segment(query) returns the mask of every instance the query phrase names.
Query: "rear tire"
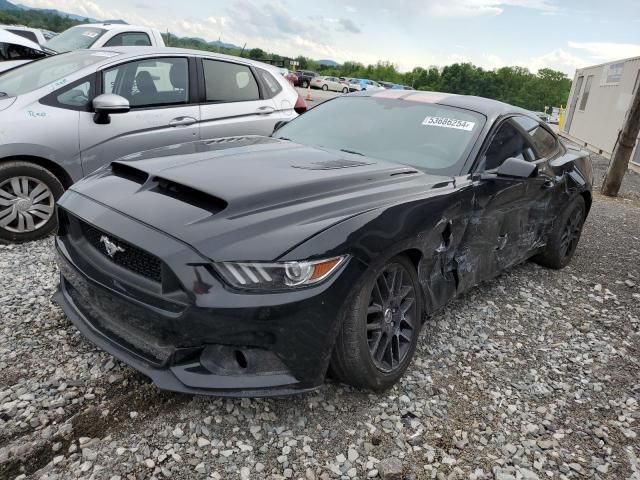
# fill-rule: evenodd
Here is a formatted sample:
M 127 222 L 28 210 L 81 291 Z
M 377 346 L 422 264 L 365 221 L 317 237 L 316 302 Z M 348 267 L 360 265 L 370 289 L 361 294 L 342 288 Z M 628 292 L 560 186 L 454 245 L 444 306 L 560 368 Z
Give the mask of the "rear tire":
M 532 258 L 533 261 L 543 266 L 554 269 L 560 269 L 565 267 L 571 260 L 577 247 L 581 234 L 584 222 L 586 218 L 586 206 L 583 196 L 577 196 L 562 212 L 558 217 L 556 221 L 547 243 L 543 250 Z
M 346 87 L 342 89 L 342 93 L 345 94 L 349 92 L 349 91 Z
M 324 91 L 328 91 L 328 87 L 326 84 L 322 86 L 322 90 Z
M 346 308 L 342 325 L 335 344 L 331 362 L 331 372 L 336 379 L 352 386 L 380 391 L 388 389 L 398 381 L 410 363 L 416 347 L 422 322 L 422 306 L 420 288 L 415 267 L 406 256 L 398 256 L 389 260 L 383 265 L 368 272 L 349 297 L 350 304 Z
M 57 219 L 55 213 L 55 203 L 64 192 L 64 187 L 55 175 L 48 170 L 38 165 L 23 161 L 12 161 L 0 164 L 0 241 L 15 243 L 30 241 L 42 238 L 53 232 L 57 226 Z
M 301 87 L 303 88 L 307 88 L 309 86 L 309 82 L 305 80 L 304 79 L 301 83 Z

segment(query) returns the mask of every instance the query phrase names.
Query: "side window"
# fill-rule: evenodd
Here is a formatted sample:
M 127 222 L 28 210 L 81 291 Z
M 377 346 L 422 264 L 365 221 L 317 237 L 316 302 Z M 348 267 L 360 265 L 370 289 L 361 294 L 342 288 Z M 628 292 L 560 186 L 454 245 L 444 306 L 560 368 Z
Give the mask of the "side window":
M 524 116 L 518 116 L 513 118 L 516 123 L 528 133 L 529 140 L 537 154 L 534 158 L 544 158 L 552 156 L 557 151 L 558 145 L 555 137 L 535 120 Z
M 498 168 L 507 158 L 518 158 L 524 160 L 530 160 L 531 148 L 525 138 L 515 126 L 509 121 L 505 121 L 499 128 L 486 151 L 484 161 L 484 166 L 483 170 L 492 170 Z
M 40 100 L 43 104 L 71 110 L 88 111 L 90 102 L 93 97 L 94 87 L 93 74 L 91 77 L 80 80 L 55 91 Z
M 129 100 L 131 107 L 141 107 L 183 104 L 188 103 L 189 97 L 188 59 L 184 58 L 159 58 L 132 62 L 120 65 L 103 72 L 103 78 L 104 92 L 117 94 Z
M 127 32 L 125 33 L 117 34 L 106 42 L 104 45 L 106 47 L 129 46 L 151 46 L 151 42 L 149 37 L 146 33 L 142 32 Z
M 255 70 L 257 70 L 258 74 L 262 80 L 265 87 L 268 95 L 265 95 L 270 98 L 278 94 L 282 89 L 282 88 L 278 81 L 268 72 L 259 68 Z
M 591 86 L 593 79 L 593 75 L 591 75 L 587 77 L 584 89 L 580 103 L 579 110 L 583 111 L 586 107 L 590 91 Z
M 259 91 L 257 83 L 249 67 L 242 65 L 221 61 L 203 59 L 204 72 L 206 89 L 206 102 L 233 102 L 257 100 L 260 99 Z

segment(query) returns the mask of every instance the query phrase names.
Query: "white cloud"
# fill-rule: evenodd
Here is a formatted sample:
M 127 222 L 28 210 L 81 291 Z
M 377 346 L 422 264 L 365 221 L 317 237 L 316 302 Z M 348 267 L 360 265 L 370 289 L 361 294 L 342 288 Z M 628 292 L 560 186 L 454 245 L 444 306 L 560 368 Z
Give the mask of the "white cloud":
M 476 16 L 494 16 L 502 14 L 505 6 L 510 6 L 531 9 L 540 11 L 546 14 L 558 13 L 561 9 L 553 3 L 553 0 L 422 0 L 422 5 L 428 13 L 434 16 L 445 17 Z
M 549 68 L 561 71 L 565 73 L 572 79 L 576 68 L 581 68 L 589 64 L 584 58 L 575 55 L 563 49 L 556 49 L 548 53 L 535 57 L 516 62 L 516 64 L 524 66 L 528 68 L 533 72 L 537 72 L 540 68 Z
M 579 42 L 569 41 L 568 44 L 570 48 L 581 50 L 585 52 L 593 59 L 599 61 L 611 61 L 636 56 L 640 56 L 640 44 L 613 43 L 611 42 Z

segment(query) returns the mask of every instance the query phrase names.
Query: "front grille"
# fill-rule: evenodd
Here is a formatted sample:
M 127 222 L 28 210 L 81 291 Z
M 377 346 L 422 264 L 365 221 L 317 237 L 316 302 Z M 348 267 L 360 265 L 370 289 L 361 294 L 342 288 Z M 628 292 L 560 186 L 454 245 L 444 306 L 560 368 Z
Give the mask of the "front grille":
M 159 283 L 161 282 L 161 261 L 156 257 L 128 243 L 118 239 L 78 219 L 82 233 L 85 238 L 95 249 L 112 262 L 126 269 Z M 112 242 L 124 250 L 116 252 L 113 257 L 108 256 L 105 246 L 101 239 L 104 235 Z

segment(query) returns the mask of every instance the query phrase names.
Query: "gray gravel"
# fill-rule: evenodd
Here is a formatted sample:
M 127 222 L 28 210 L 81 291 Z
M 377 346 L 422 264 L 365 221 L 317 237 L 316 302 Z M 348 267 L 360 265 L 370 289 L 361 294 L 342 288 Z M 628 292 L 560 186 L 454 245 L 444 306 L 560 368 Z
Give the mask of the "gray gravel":
M 274 399 L 220 399 L 158 392 L 145 378 L 96 349 L 78 334 L 50 299 L 57 281 L 51 239 L 17 246 L 0 246 L 0 478 L 68 479 L 73 478 L 118 479 L 166 478 L 271 479 L 385 478 L 390 479 L 640 479 L 640 375 L 640 202 L 631 195 L 620 200 L 597 197 L 574 261 L 564 271 L 550 271 L 528 262 L 458 298 L 428 323 L 411 368 L 397 387 L 378 396 L 329 382 L 317 391 L 303 396 Z

